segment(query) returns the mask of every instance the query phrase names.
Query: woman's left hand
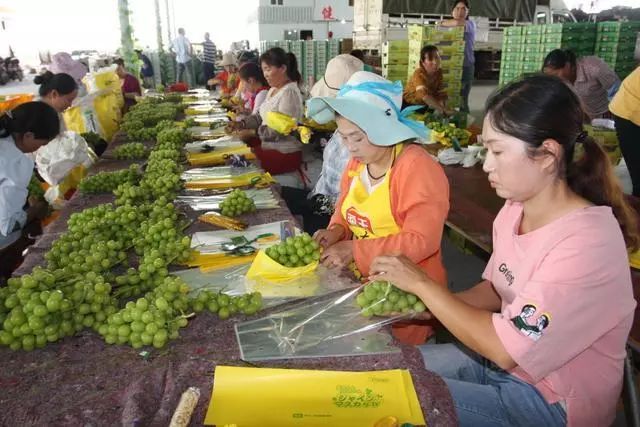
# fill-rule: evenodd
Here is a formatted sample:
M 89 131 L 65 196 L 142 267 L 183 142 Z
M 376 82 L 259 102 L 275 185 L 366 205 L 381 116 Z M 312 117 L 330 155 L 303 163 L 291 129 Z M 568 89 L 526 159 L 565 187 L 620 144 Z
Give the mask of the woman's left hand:
M 432 282 L 419 266 L 414 263 L 402 254 L 401 256 L 380 256 L 375 258 L 370 268 L 370 273 L 369 280 L 383 280 L 391 282 L 393 285 L 407 292 L 416 294 L 417 290 Z
M 332 268 L 342 268 L 348 266 L 353 260 L 353 243 L 351 239 L 333 244 L 323 251 L 321 261 L 325 266 Z

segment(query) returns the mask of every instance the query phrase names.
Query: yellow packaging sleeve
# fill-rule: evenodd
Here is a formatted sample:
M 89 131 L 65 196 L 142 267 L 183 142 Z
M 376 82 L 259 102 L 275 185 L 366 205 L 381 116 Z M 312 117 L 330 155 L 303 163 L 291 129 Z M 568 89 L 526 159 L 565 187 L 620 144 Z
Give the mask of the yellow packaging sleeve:
M 302 276 L 312 274 L 317 268 L 319 264 L 317 261 L 302 267 L 286 267 L 280 264 L 267 255 L 264 250 L 260 250 L 246 275 L 247 279 L 258 280 L 256 281 L 264 280 L 278 283 L 291 281 Z
M 371 427 L 381 420 L 392 417 L 400 423 L 410 423 L 416 425 L 426 425 L 409 370 L 398 370 L 354 372 L 232 367 L 217 365 L 211 399 L 205 419 L 205 425 L 218 425 L 234 424 L 240 427 L 286 427 L 293 426 L 316 427 Z M 247 405 L 251 405 L 251 410 L 247 410 Z

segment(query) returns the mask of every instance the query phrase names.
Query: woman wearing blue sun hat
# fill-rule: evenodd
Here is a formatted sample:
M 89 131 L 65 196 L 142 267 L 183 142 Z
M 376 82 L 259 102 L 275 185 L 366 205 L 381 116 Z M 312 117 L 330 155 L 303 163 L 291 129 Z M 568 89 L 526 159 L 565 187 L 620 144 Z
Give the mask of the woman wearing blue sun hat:
M 326 266 L 339 268 L 349 266 L 364 277 L 368 276 L 371 263 L 377 256 L 385 254 L 404 254 L 438 282 L 446 286 L 446 274 L 442 261 L 440 245 L 443 230 L 449 207 L 449 186 L 442 167 L 418 144 L 428 138 L 428 131 L 423 124 L 407 118 L 414 108 L 402 109 L 402 86 L 399 82 L 393 83 L 375 74 L 362 71 L 354 74 L 340 90 L 336 98 L 318 97 L 307 102 L 307 116 L 319 123 L 327 123 L 335 119 L 343 143 L 349 151 L 351 157 L 342 178 L 340 196 L 336 204 L 335 212 L 327 229 L 319 230 L 314 237 L 324 248 L 322 261 Z M 403 341 L 417 343 L 425 339 L 428 331 L 423 331 Z

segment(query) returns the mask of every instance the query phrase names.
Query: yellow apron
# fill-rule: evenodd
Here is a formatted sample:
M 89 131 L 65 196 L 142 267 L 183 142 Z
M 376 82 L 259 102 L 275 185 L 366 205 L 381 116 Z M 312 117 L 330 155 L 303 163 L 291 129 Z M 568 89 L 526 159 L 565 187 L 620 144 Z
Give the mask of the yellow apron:
M 352 179 L 350 189 L 341 206 L 341 214 L 346 221 L 355 239 L 367 239 L 384 237 L 399 233 L 401 229 L 394 219 L 391 208 L 390 185 L 391 168 L 387 173 L 383 181 L 369 194 L 360 177 L 365 165 L 361 164 L 357 170 L 348 172 Z M 403 148 L 403 144 L 398 144 L 395 148 L 394 156 L 396 160 Z
M 391 210 L 390 183 L 391 168 L 383 180 L 369 195 L 360 177 L 365 165 L 360 165 L 357 170 L 348 172 L 352 180 L 350 189 L 341 206 L 341 214 L 346 221 L 355 239 L 367 239 L 384 237 L 397 234 L 401 231 L 401 227 L 397 224 Z M 433 335 L 433 327 L 427 322 L 410 320 L 394 323 L 392 329 L 393 336 L 403 343 L 413 345 L 423 344 L 429 336 Z M 398 144 L 395 148 L 395 160 L 403 150 L 403 144 Z M 357 269 L 354 262 L 350 267 L 359 280 L 362 275 Z

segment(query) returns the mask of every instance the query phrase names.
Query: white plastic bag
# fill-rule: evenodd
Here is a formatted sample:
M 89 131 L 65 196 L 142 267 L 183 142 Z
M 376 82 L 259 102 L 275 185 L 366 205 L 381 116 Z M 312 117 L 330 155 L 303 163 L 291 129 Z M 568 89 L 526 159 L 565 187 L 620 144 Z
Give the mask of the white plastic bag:
M 78 166 L 90 167 L 94 162 L 96 157 L 84 139 L 77 133 L 70 131 L 65 131 L 48 144 L 40 148 L 36 154 L 36 165 L 40 174 L 45 181 L 52 186 L 54 186 L 61 182 L 72 170 Z

